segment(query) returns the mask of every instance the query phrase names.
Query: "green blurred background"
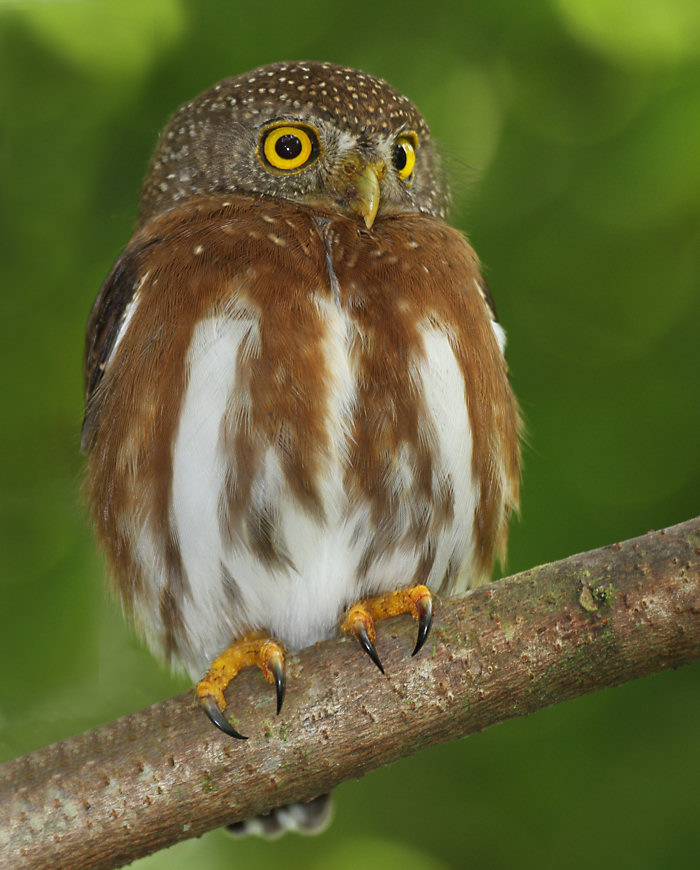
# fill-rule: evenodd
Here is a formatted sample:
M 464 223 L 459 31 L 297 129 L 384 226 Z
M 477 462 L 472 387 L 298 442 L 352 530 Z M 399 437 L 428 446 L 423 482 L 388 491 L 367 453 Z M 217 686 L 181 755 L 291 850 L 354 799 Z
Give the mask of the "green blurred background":
M 528 425 L 522 518 L 512 531 L 508 572 L 680 521 L 699 513 L 700 91 L 700 4 L 695 0 L 499 0 L 430 3 L 296 0 L 283 4 L 175 0 L 74 2 L 0 3 L 0 368 L 2 407 L 0 430 L 0 761 L 10 758 L 182 691 L 187 684 L 164 673 L 134 639 L 103 587 L 103 572 L 80 501 L 81 359 L 85 319 L 101 282 L 131 233 L 141 181 L 159 130 L 175 107 L 221 78 L 281 59 L 325 59 L 357 66 L 387 79 L 418 103 L 446 155 L 455 191 L 454 218 L 480 252 L 508 339 L 512 377 Z M 139 868 L 212 867 L 357 868 L 664 867 L 693 865 L 700 847 L 700 669 L 695 666 L 590 696 L 419 755 L 338 788 L 336 821 L 322 838 L 231 842 L 218 831 L 142 861 Z

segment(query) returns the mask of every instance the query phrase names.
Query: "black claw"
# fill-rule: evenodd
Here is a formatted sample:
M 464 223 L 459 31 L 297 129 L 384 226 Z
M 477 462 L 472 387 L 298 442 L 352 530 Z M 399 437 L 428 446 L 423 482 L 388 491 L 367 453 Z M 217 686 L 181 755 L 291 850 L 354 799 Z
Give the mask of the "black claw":
M 419 617 L 419 622 L 417 642 L 411 656 L 416 655 L 425 643 L 429 632 L 432 620 L 432 600 L 427 595 L 418 601 Z
M 276 691 L 277 707 L 277 715 L 281 710 L 285 694 L 285 689 L 286 685 L 284 660 L 280 657 L 270 662 L 269 666 L 274 678 Z
M 199 699 L 202 707 L 204 711 L 212 723 L 223 732 L 232 737 L 243 740 L 249 739 L 235 730 L 224 716 L 213 697 L 207 696 Z
M 384 669 L 380 659 L 374 646 L 368 635 L 367 631 L 364 625 L 360 625 L 354 632 L 364 650 L 370 657 L 383 675 L 384 673 Z

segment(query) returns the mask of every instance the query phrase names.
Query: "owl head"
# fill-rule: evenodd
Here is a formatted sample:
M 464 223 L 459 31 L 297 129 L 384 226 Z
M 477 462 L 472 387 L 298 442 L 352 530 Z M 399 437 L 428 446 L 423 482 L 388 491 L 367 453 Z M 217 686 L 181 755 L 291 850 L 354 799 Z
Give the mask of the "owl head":
M 235 192 L 289 200 L 318 210 L 353 215 L 370 227 L 378 215 L 410 211 L 444 217 L 448 198 L 426 122 L 413 103 L 381 79 L 350 68 L 320 62 L 290 62 L 269 65 L 223 81 L 179 109 L 161 135 L 142 193 L 140 215 L 141 222 L 196 195 Z

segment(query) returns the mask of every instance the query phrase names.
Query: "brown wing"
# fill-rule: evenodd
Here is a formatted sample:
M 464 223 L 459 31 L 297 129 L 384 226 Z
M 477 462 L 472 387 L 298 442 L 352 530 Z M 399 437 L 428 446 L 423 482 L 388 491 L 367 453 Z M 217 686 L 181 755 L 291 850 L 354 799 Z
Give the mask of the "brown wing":
M 82 430 L 81 447 L 86 453 L 89 448 L 92 438 L 93 421 L 94 413 L 91 413 L 91 400 L 102 379 L 106 365 L 113 348 L 128 307 L 134 296 L 141 280 L 142 247 L 134 249 L 131 245 L 119 258 L 101 288 L 88 319 L 84 357 L 84 384 L 86 407 Z
M 497 323 L 499 322 L 495 305 L 491 292 L 485 280 L 482 275 L 478 275 L 477 281 L 478 288 L 492 315 L 492 319 Z

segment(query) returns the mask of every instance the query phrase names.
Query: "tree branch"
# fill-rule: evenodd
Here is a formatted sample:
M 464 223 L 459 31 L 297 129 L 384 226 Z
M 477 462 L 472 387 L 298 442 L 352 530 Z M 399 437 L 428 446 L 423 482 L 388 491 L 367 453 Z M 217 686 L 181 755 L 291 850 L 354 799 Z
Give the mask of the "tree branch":
M 174 843 L 289 802 L 311 798 L 346 780 L 422 749 L 583 694 L 700 658 L 700 517 L 667 529 L 541 566 L 437 604 L 431 637 L 419 656 L 409 657 L 416 625 L 404 617 L 380 624 L 378 650 L 387 670 L 384 678 L 352 639 L 338 638 L 288 657 L 288 692 L 282 716 L 274 716 L 274 695 L 259 673 L 251 669 L 238 676 L 227 693 L 229 717 L 235 710 L 237 726 L 251 738 L 240 742 L 218 734 L 187 693 L 0 766 L 0 853 L 5 867 L 44 868 L 63 866 L 116 867 Z

